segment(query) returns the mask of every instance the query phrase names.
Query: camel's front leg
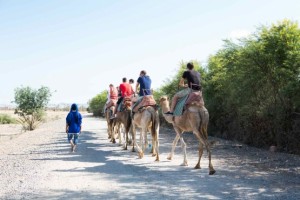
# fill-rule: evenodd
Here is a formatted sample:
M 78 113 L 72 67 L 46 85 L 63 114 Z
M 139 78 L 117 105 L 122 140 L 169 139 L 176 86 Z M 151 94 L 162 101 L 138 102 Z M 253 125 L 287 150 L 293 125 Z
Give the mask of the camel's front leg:
M 143 152 L 137 142 L 136 131 L 137 133 L 136 128 L 136 126 L 133 122 L 132 125 L 132 132 L 133 146 L 135 146 L 137 150 L 138 154 L 138 155 L 140 159 L 143 158 L 144 155 Z
M 173 141 L 171 151 L 167 158 L 168 160 L 172 160 L 174 154 L 175 148 L 180 137 L 180 134 L 176 134 L 176 136 Z
M 184 159 L 183 160 L 183 164 L 182 162 L 181 166 L 188 166 L 187 158 L 186 149 L 186 143 L 185 143 L 183 138 L 181 133 L 180 137 L 181 145 L 183 153 Z

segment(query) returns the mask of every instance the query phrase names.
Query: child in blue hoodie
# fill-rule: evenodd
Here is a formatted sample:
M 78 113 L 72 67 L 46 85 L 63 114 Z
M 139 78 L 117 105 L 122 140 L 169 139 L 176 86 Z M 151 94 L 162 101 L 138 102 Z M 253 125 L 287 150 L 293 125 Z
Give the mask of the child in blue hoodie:
M 66 131 L 69 143 L 71 144 L 71 151 L 74 152 L 75 152 L 76 146 L 78 142 L 78 136 L 81 131 L 82 117 L 80 113 L 78 111 L 78 107 L 75 103 L 71 105 L 71 109 L 66 118 Z

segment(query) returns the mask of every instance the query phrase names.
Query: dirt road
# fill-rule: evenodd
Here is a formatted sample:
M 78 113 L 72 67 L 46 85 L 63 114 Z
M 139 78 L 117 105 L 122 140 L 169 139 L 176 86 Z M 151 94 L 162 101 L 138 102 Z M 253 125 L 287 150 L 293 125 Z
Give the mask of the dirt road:
M 208 164 L 206 152 L 203 157 L 200 170 L 192 169 L 197 161 L 197 143 L 193 135 L 187 133 L 184 137 L 188 145 L 188 156 L 189 166 L 185 167 L 179 166 L 183 160 L 180 144 L 176 150 L 174 160 L 170 161 L 166 159 L 169 152 L 175 131 L 167 129 L 160 129 L 160 162 L 154 162 L 155 158 L 148 154 L 142 159 L 137 159 L 137 154 L 129 150 L 125 151 L 118 145 L 109 143 L 106 131 L 106 124 L 104 119 L 95 118 L 85 115 L 83 121 L 83 130 L 77 152 L 71 154 L 69 145 L 66 141 L 66 137 L 64 119 L 48 122 L 35 131 L 24 133 L 14 139 L 0 143 L 0 199 L 300 199 L 300 156 L 271 152 L 245 146 L 239 146 L 234 143 L 223 140 L 211 138 L 218 141 L 213 150 L 213 163 L 217 173 L 212 176 L 208 176 Z

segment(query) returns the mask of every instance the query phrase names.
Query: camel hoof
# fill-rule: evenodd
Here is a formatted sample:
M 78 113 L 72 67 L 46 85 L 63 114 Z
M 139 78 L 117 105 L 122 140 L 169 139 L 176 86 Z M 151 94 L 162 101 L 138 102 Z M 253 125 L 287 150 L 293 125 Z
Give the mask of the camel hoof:
M 210 175 L 216 174 L 214 173 L 217 171 L 213 170 L 209 172 L 209 176 Z
M 127 146 L 126 146 L 122 148 L 124 149 L 122 150 L 127 150 Z
M 168 160 L 172 160 L 172 157 L 170 156 L 167 157 Z
M 188 164 L 189 163 L 185 162 L 180 165 L 181 166 L 188 166 Z
M 152 157 L 155 157 L 156 155 L 157 154 L 152 154 Z
M 132 149 L 132 152 L 136 152 L 134 146 Z
M 145 153 L 141 152 L 138 154 L 140 159 L 142 159 L 144 155 L 144 154 Z
M 108 136 L 108 139 L 112 138 L 110 137 L 112 136 Z
M 200 164 L 198 164 L 193 168 L 196 169 L 201 169 Z
M 160 161 L 158 156 L 155 161 L 155 162 L 159 162 Z
M 115 139 L 113 139 L 112 143 L 116 143 Z

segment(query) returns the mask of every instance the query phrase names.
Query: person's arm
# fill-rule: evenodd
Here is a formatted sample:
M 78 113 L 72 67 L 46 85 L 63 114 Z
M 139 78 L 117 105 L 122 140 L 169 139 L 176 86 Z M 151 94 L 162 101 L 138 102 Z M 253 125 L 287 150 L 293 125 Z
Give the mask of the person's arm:
M 68 133 L 69 126 L 66 122 L 66 133 Z
M 139 82 L 136 83 L 136 88 L 135 92 L 138 93 Z
M 184 84 L 184 78 L 181 78 L 179 84 L 179 86 L 184 87 L 186 87 L 186 84 Z
M 78 118 L 79 128 L 79 133 L 81 133 L 82 127 L 82 116 L 79 112 L 78 114 Z

